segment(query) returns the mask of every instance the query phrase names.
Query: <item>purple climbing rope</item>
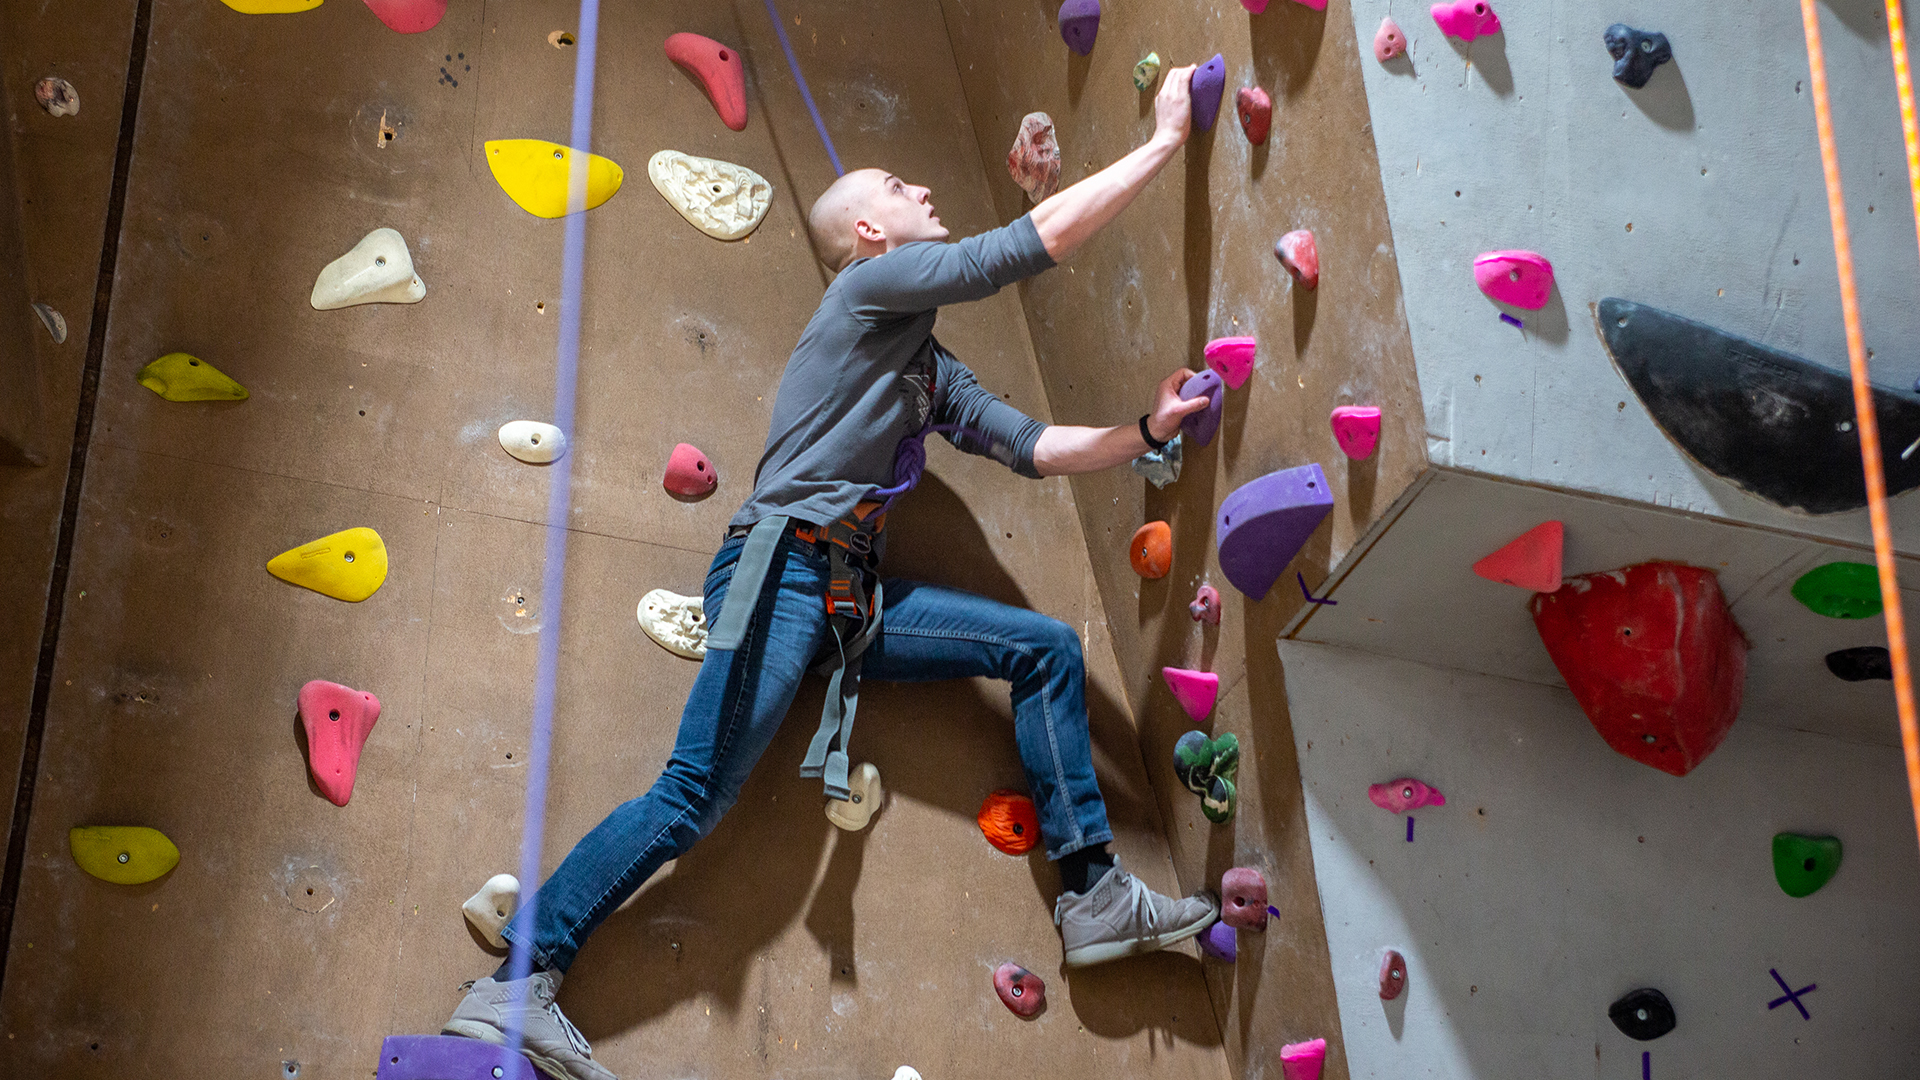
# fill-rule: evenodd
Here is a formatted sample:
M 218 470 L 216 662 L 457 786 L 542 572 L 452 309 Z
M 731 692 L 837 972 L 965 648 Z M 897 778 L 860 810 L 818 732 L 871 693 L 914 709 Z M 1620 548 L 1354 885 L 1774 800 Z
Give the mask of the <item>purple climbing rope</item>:
M 774 0 L 765 0 L 765 5 L 798 88 L 837 177 L 843 176 L 845 172 L 807 83 L 801 72 L 796 56 L 774 4 Z
M 569 534 L 571 464 L 575 455 L 566 453 L 549 467 L 550 481 L 541 599 L 543 628 L 538 635 L 537 672 L 527 762 L 527 782 L 519 874 L 522 896 L 513 922 L 515 934 L 509 957 L 511 980 L 525 980 L 531 972 L 531 948 L 537 912 L 552 725 L 554 713 L 565 566 Z M 593 115 L 599 0 L 581 0 L 570 133 L 568 212 L 564 224 L 553 422 L 570 440 L 574 435 L 586 234 L 585 210 Z M 518 1052 L 523 1042 L 523 1030 L 509 1013 L 508 1046 Z
M 873 491 L 875 497 L 885 497 L 885 501 L 875 514 L 885 514 L 897 499 L 916 487 L 924 472 L 926 457 L 924 442 L 927 436 L 934 433 L 962 433 L 976 436 L 987 442 L 987 435 L 965 425 L 928 425 L 917 433 L 903 438 L 897 446 L 894 464 L 894 486 Z

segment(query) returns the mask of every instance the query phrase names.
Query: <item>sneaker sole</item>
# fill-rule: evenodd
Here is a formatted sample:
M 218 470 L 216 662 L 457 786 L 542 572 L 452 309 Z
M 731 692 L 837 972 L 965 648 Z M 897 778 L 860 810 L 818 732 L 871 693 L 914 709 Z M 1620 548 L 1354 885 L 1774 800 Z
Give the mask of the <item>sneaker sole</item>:
M 1066 951 L 1062 967 L 1082 967 L 1160 950 L 1197 936 L 1206 930 L 1218 918 L 1216 914 L 1194 924 L 1154 937 L 1091 944 Z
M 506 1035 L 493 1025 L 478 1021 L 451 1020 L 442 1029 L 442 1033 L 470 1038 L 500 1046 L 507 1045 Z M 572 1080 L 561 1064 L 546 1058 L 522 1046 L 518 1051 L 543 1073 L 555 1080 Z

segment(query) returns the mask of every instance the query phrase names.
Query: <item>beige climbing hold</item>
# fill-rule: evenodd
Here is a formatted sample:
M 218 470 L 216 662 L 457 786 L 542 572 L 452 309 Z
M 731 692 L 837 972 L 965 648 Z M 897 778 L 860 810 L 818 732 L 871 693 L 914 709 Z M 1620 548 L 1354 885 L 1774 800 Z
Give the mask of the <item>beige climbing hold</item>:
M 502 873 L 489 878 L 461 907 L 469 923 L 495 948 L 509 947 L 501 932 L 516 914 L 521 884 L 514 875 Z
M 310 305 L 317 310 L 329 310 L 370 303 L 417 303 L 425 297 L 426 287 L 415 272 L 405 240 L 395 229 L 382 227 L 369 233 L 347 253 L 329 264 L 320 272 L 310 297 Z
M 566 435 L 556 426 L 538 421 L 516 420 L 503 425 L 498 432 L 499 443 L 507 453 L 524 462 L 536 464 L 546 464 L 557 460 L 567 452 Z
M 658 644 L 679 656 L 699 660 L 706 655 L 707 626 L 704 613 L 704 601 L 702 596 L 683 596 L 664 589 L 655 589 L 644 595 L 637 608 L 637 617 L 645 633 Z
M 68 338 L 68 325 L 63 315 L 49 305 L 39 302 L 32 302 L 31 307 L 56 344 L 63 344 Z
M 771 205 L 773 186 L 763 177 L 746 167 L 719 160 L 697 157 L 670 150 L 662 150 L 649 159 L 648 174 L 655 188 L 688 222 L 707 235 L 723 240 L 734 240 L 747 236 L 760 224 Z
M 70 82 L 60 77 L 48 76 L 37 81 L 34 90 L 37 103 L 53 117 L 75 116 L 81 107 L 77 91 Z
M 850 771 L 848 779 L 849 800 L 828 799 L 824 812 L 831 823 L 845 831 L 856 832 L 865 828 L 881 804 L 883 796 L 880 774 L 876 766 L 870 763 L 861 763 Z

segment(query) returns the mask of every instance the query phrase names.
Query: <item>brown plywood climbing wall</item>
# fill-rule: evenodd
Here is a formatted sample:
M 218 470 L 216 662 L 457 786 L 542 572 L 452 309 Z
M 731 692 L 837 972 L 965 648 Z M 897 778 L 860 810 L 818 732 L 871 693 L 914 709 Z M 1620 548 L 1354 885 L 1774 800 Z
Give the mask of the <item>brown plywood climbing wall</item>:
M 1327 1077 L 1346 1076 L 1276 638 L 1304 601 L 1294 573 L 1314 588 L 1425 466 L 1424 424 L 1349 9 L 1337 2 L 1322 12 L 1277 0 L 1256 16 L 1231 3 L 1107 4 L 1091 55 L 1074 56 L 1060 40 L 1051 3 L 990 6 L 946 0 L 945 13 L 997 212 L 1008 221 L 1028 205 L 1001 163 L 1025 113 L 1045 110 L 1056 124 L 1066 187 L 1145 141 L 1152 130 L 1152 91 L 1136 91 L 1131 70 L 1151 50 L 1167 69 L 1222 54 L 1227 79 L 1216 125 L 1198 133 L 1118 221 L 1075 256 L 1068 273 L 1039 278 L 1021 290 L 1036 356 L 1057 421 L 1108 424 L 1145 412 L 1153 384 L 1179 364 L 1198 369 L 1210 338 L 1251 334 L 1259 339 L 1258 366 L 1244 388 L 1229 391 L 1221 434 L 1207 449 L 1186 443 L 1182 479 L 1162 491 L 1123 471 L 1075 478 L 1075 497 L 1131 702 L 1142 721 L 1144 757 L 1172 822 L 1170 833 L 1183 886 L 1215 885 L 1234 864 L 1263 869 L 1281 914 L 1262 937 L 1242 932 L 1237 966 L 1209 965 L 1209 983 L 1236 1074 L 1271 1075 L 1282 1045 L 1323 1035 L 1331 1041 Z M 1334 488 L 1335 508 L 1263 601 L 1252 602 L 1222 579 L 1214 551 L 1216 511 L 1228 493 L 1269 471 L 1317 462 Z M 1218 672 L 1221 699 L 1203 729 L 1237 734 L 1243 746 L 1236 817 L 1213 826 L 1170 768 L 1175 739 L 1193 726 L 1160 678 L 1162 664 Z M 1383 412 L 1380 446 L 1370 458 L 1349 462 L 1329 431 L 1329 412 L 1338 405 L 1378 406 Z M 1144 521 L 1172 524 L 1173 572 L 1143 581 L 1130 569 L 1123 545 Z M 1295 228 L 1315 232 L 1321 268 L 1317 290 L 1294 286 L 1271 252 L 1276 240 Z M 1236 91 L 1256 84 L 1272 96 L 1272 130 L 1264 146 L 1251 145 L 1234 114 Z M 1186 607 L 1203 580 L 1221 590 L 1225 615 L 1216 631 L 1190 621 Z
M 470 980 L 497 964 L 463 923 L 458 906 L 489 875 L 516 865 L 537 643 L 557 633 L 561 657 L 545 865 L 658 771 L 696 668 L 642 637 L 633 610 L 650 588 L 696 593 L 723 526 L 749 488 L 780 371 L 823 286 L 801 229 L 804 208 L 831 177 L 760 4 L 708 5 L 678 21 L 664 5 L 610 5 L 603 17 L 594 150 L 625 167 L 625 187 L 587 217 L 586 289 L 570 520 L 546 521 L 548 474 L 505 456 L 493 434 L 506 420 L 549 418 L 563 226 L 518 209 L 492 179 L 481 147 L 490 138 L 566 139 L 574 60 L 572 4 L 457 5 L 429 32 L 399 36 L 351 0 L 292 15 L 245 15 L 212 0 L 155 0 L 93 435 L 0 1012 L 0 1073 L 62 1077 L 367 1076 L 383 1034 L 437 1030 Z M 855 753 L 880 765 L 893 797 L 867 834 L 838 834 L 821 814 L 818 784 L 794 775 L 822 693 L 812 682 L 729 819 L 607 923 L 570 974 L 562 1004 L 622 1075 L 886 1077 L 906 1062 L 931 1080 L 983 1072 L 1221 1080 L 1227 1068 L 1196 960 L 1169 953 L 1061 978 L 1051 867 L 989 849 L 972 820 L 985 792 L 1023 784 L 998 683 L 869 687 Z M 1164 891 L 1176 881 L 1069 484 L 1031 481 L 936 445 L 927 481 L 895 510 L 890 568 L 1047 612 L 1083 633 L 1097 759 L 1127 864 Z M 930 0 L 875 8 L 826 0 L 781 5 L 842 155 L 928 183 L 957 235 L 998 223 L 939 7 Z M 645 181 L 647 158 L 665 148 L 743 163 L 774 183 L 773 207 L 751 238 L 725 244 L 695 232 Z M 301 685 L 319 677 L 375 693 L 383 702 L 348 805 L 336 808 L 309 785 L 293 708 Z M 946 312 L 941 339 L 1018 408 L 1051 415 L 1015 295 Z M 402 234 L 427 293 L 420 304 L 313 310 L 307 299 L 320 269 L 380 226 Z M 381 590 L 351 605 L 272 578 L 271 556 L 350 525 L 379 530 L 392 564 Z M 80 873 L 64 845 L 77 824 L 147 824 L 179 844 L 180 866 L 155 883 L 115 886 Z M 736 44 L 748 62 L 749 122 L 732 133 L 659 44 L 684 29 Z M 247 401 L 168 403 L 134 381 L 141 366 L 176 349 L 204 359 L 249 389 Z M 669 451 L 684 439 L 709 453 L 722 479 L 713 498 L 682 504 L 659 487 Z M 1035 1022 L 1016 1020 L 992 994 L 993 967 L 1012 958 L 1047 977 L 1052 1002 Z M 548 626 L 539 585 L 545 536 L 572 529 L 563 622 Z M 86 211 L 62 207 L 65 232 L 28 231 L 28 257 L 71 278 L 62 241 L 90 252 Z M 19 167 L 37 185 L 64 160 L 28 142 Z M 42 51 L 58 51 L 60 25 L 22 22 Z M 105 165 L 89 157 L 80 191 L 97 206 Z M 81 82 L 103 114 L 123 87 Z

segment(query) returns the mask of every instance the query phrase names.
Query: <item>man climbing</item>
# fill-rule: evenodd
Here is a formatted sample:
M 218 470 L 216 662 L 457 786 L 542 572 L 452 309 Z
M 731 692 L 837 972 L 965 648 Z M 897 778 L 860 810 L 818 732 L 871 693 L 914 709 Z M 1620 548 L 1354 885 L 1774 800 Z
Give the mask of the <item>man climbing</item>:
M 831 797 L 849 798 L 845 747 L 861 678 L 910 682 L 989 675 L 1012 683 L 1014 734 L 1050 857 L 1060 868 L 1063 890 L 1054 910 L 1069 967 L 1168 947 L 1202 932 L 1217 918 L 1217 903 L 1205 894 L 1178 900 L 1155 894 L 1117 864 L 1092 758 L 1079 636 L 1061 621 L 944 586 L 875 577 L 888 505 L 918 480 L 927 430 L 938 427 L 958 449 L 994 458 L 1030 479 L 1117 467 L 1175 437 L 1183 417 L 1207 405 L 1177 393 L 1190 371 L 1178 368 L 1156 386 L 1152 411 L 1135 423 L 1099 428 L 1041 424 L 998 399 L 932 337 L 939 306 L 984 298 L 1063 261 L 1122 211 L 1188 139 L 1192 67 L 1171 70 L 1157 96 L 1152 139 L 1107 168 L 1047 199 L 1009 226 L 950 244 L 927 190 L 873 168 L 837 180 L 813 205 L 808 222 L 820 258 L 837 273 L 784 369 L 753 491 L 733 518 L 705 582 L 710 639 L 665 770 L 646 794 L 617 808 L 576 845 L 505 934 L 531 953 L 531 977 L 513 981 L 510 963 L 474 982 L 443 1031 L 503 1044 L 514 1027 L 524 1032 L 523 1053 L 559 1080 L 614 1080 L 554 1002 L 562 976 L 591 932 L 657 870 L 715 828 L 776 733 L 808 668 L 831 671 L 828 708 L 802 772 L 823 777 Z

